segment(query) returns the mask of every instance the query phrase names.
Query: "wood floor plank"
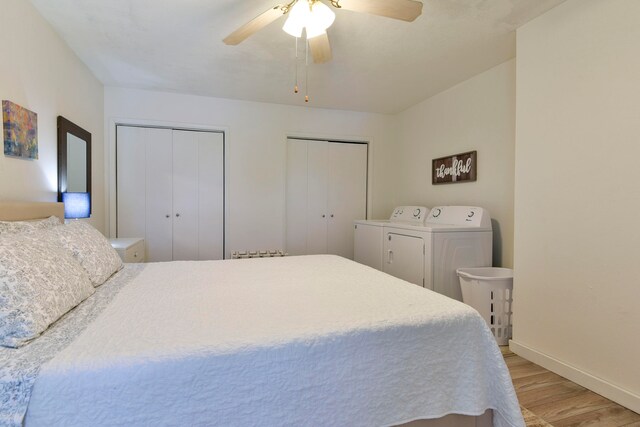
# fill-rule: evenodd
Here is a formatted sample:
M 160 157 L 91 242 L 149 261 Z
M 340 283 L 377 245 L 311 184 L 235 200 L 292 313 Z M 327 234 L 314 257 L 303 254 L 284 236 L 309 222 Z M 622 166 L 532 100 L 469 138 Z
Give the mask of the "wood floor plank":
M 546 372 L 538 374 L 519 378 L 512 380 L 517 393 L 528 391 L 561 383 L 568 381 L 568 380 L 552 372 Z
M 528 427 L 538 427 L 548 423 L 554 427 L 580 427 L 585 426 L 598 427 L 640 427 L 640 415 L 556 374 L 549 371 L 513 353 L 506 347 L 501 347 L 501 351 L 512 378 L 515 390 L 523 410 L 523 414 L 528 414 L 530 419 L 525 418 Z
M 536 406 L 543 405 L 557 401 L 580 395 L 587 390 L 583 387 L 566 380 L 560 382 L 518 393 L 517 394 L 520 404 L 527 408 L 531 408 Z
M 558 399 L 553 402 L 532 406 L 527 408 L 548 422 L 552 424 L 559 420 L 589 412 L 610 407 L 616 405 L 609 400 L 591 391 L 586 390 L 574 396 L 563 399 Z
M 525 421 L 526 427 L 554 427 L 530 411 L 525 408 L 521 407 L 522 414 Z
M 512 380 L 518 379 L 524 377 L 535 375 L 542 373 L 548 372 L 547 370 L 541 367 L 530 362 L 529 363 L 514 366 L 508 368 L 511 374 Z
M 588 412 L 578 415 L 561 419 L 554 422 L 554 426 L 561 427 L 608 426 L 615 427 L 622 426 L 626 426 L 630 423 L 638 422 L 640 426 L 640 415 L 619 405 L 615 404 L 613 406 L 593 411 Z
M 515 355 L 504 359 L 506 360 L 505 361 L 505 362 L 509 368 L 513 367 L 527 364 L 531 364 L 531 362 L 519 356 Z

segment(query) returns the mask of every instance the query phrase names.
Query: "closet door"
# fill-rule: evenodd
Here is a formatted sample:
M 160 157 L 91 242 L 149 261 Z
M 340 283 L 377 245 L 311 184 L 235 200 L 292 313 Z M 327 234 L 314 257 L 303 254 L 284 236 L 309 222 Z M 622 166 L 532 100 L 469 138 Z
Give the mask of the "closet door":
M 325 141 L 307 141 L 307 180 L 308 178 L 307 186 L 308 190 L 307 199 L 307 254 L 324 254 L 328 253 L 328 242 L 327 229 L 329 213 L 327 207 L 328 195 L 329 163 L 329 143 Z
M 145 133 L 146 129 L 142 128 L 117 126 L 117 148 L 116 152 L 117 170 L 116 178 L 117 194 L 117 237 L 145 237 L 146 229 L 146 140 Z
M 172 221 L 173 203 L 173 163 L 172 158 L 173 154 L 172 131 L 168 129 L 153 129 L 149 128 L 145 130 L 146 168 L 146 224 L 145 243 L 147 250 L 147 261 L 154 262 L 169 261 L 173 260 L 173 225 Z
M 293 255 L 310 254 L 335 254 L 353 259 L 353 220 L 366 218 L 367 172 L 367 144 L 337 143 L 325 141 L 288 139 L 287 144 L 286 237 L 286 251 Z
M 291 255 L 303 255 L 307 253 L 307 204 L 308 192 L 307 141 L 288 139 L 287 144 L 286 199 L 286 251 Z
M 339 255 L 350 259 L 354 258 L 354 233 L 353 220 L 366 218 L 367 168 L 367 145 L 354 143 L 328 143 L 328 190 L 327 195 L 328 199 L 328 230 L 327 235 L 328 253 Z
M 224 258 L 224 133 L 199 132 L 198 168 L 199 172 L 198 181 L 199 185 L 198 192 L 198 208 L 199 232 L 198 239 L 200 260 L 218 260 Z
M 223 259 L 224 184 L 223 135 L 219 133 L 188 131 L 173 131 L 173 260 L 202 260 Z
M 122 126 L 117 127 L 117 237 L 141 237 L 145 238 L 146 257 L 147 261 L 170 261 L 172 257 L 172 161 L 172 130 Z

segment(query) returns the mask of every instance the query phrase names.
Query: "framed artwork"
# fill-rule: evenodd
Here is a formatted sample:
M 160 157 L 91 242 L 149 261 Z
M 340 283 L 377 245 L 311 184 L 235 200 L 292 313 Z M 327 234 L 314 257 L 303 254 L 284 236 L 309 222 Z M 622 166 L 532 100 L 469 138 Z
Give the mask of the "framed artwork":
M 477 177 L 477 151 L 471 151 L 432 160 L 432 185 L 439 184 L 469 182 L 476 181 Z
M 38 143 L 37 120 L 37 114 L 10 101 L 2 100 L 2 107 L 3 117 L 4 155 L 9 156 L 27 159 L 38 159 Z

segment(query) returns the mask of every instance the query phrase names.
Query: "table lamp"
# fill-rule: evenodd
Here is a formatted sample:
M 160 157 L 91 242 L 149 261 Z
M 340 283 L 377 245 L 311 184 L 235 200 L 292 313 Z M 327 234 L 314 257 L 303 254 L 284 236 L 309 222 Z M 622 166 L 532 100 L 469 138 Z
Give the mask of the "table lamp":
M 90 218 L 90 194 L 86 192 L 66 192 L 62 194 L 62 200 L 64 204 L 65 218 L 68 219 Z

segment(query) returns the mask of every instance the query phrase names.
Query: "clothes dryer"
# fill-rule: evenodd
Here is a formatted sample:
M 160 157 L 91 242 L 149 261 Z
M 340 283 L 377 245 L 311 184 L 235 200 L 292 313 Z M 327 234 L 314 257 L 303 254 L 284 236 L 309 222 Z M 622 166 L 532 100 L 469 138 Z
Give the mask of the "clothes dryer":
M 457 206 L 441 206 L 432 208 L 423 224 L 386 223 L 382 225 L 383 243 L 383 270 L 387 273 L 461 301 L 462 297 L 456 269 L 463 267 L 487 267 L 492 265 L 492 232 L 491 219 L 488 211 L 479 207 Z

